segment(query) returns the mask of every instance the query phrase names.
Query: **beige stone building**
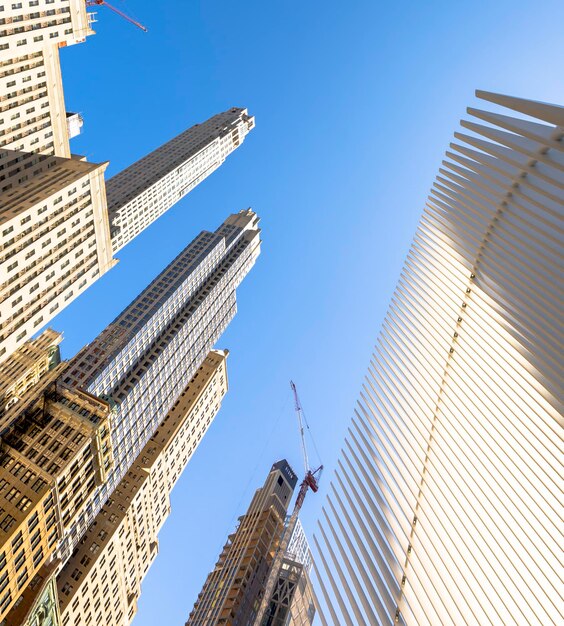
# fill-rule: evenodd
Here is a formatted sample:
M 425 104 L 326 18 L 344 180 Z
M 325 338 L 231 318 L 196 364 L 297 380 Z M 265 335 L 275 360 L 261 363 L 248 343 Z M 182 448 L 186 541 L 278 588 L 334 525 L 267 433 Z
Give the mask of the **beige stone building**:
M 82 538 L 73 555 L 59 574 L 57 583 L 60 602 L 61 622 L 63 626 L 128 625 L 135 615 L 142 581 L 158 552 L 158 533 L 170 511 L 170 492 L 218 411 L 227 389 L 226 352 L 212 350 L 157 430 L 141 452 Z
M 87 12 L 85 0 L 1 0 L 0 9 L 0 59 L 17 57 L 22 50 L 26 52 L 40 50 L 48 46 L 62 47 L 84 41 L 85 37 L 93 33 L 90 22 L 91 18 Z
M 12 150 L 24 153 L 41 153 L 70 158 L 69 135 L 67 125 L 58 48 L 54 44 L 40 49 L 19 51 L 17 56 L 0 59 L 0 166 L 9 164 L 10 159 L 1 149 L 8 147 Z M 2 181 L 6 173 L 0 170 Z
M 58 607 L 56 580 L 56 571 L 60 563 L 56 561 L 43 565 L 24 590 L 6 617 L 0 622 L 1 626 L 60 626 L 60 615 Z
M 71 155 L 69 140 L 70 127 L 65 108 L 58 48 L 82 41 L 92 32 L 84 0 L 29 0 L 8 3 L 0 0 L 0 363 L 5 361 L 11 354 L 112 265 L 103 175 L 107 164 L 88 164 L 83 157 Z
M 51 156 L 33 155 L 25 161 L 32 166 L 26 170 L 17 162 L 19 154 L 5 149 L 4 153 L 14 157 L 14 168 L 0 184 L 0 235 L 0 361 L 5 359 L 115 263 L 111 256 L 103 176 L 106 164 L 93 164 L 77 158 L 69 159 Z
M 187 130 L 109 180 L 109 211 L 103 174 L 108 163 L 90 164 L 83 157 L 71 154 L 69 140 L 82 126 L 82 116 L 66 113 L 60 67 L 59 48 L 83 41 L 92 32 L 93 14 L 87 13 L 85 0 L 23 0 L 19 2 L 0 0 L 0 363 L 6 360 L 14 351 L 117 262 L 112 256 L 224 162 L 227 155 L 237 148 L 255 124 L 245 109 L 233 108 Z
M 10 158 L 3 154 L 1 148 L 5 147 L 18 152 L 38 153 L 70 158 L 69 129 L 65 107 L 59 57 L 59 48 L 83 41 L 87 35 L 93 34 L 91 27 L 92 16 L 86 10 L 86 0 L 23 0 L 19 2 L 0 0 L 0 171 Z
M 234 107 L 186 130 L 108 180 L 107 185 L 107 197 L 112 243 L 114 253 L 121 249 L 137 235 L 218 168 L 231 153 L 242 144 L 246 136 L 255 127 L 255 119 L 244 109 Z
M 68 365 L 61 362 L 42 374 L 36 383 L 21 392 L 17 402 L 18 412 L 16 419 L 3 429 L 0 454 L 0 621 L 16 603 L 20 603 L 23 592 L 45 564 L 50 560 L 58 540 L 68 532 L 75 517 L 92 491 L 105 480 L 112 461 L 109 424 L 110 408 L 107 403 L 81 391 L 69 388 L 57 381 Z M 26 594 L 30 603 L 35 595 Z M 47 353 L 53 342 L 47 342 Z
M 58 346 L 62 339 L 62 335 L 50 329 L 46 329 L 37 338 L 27 342 L 13 354 L 12 358 L 0 365 L 0 432 L 11 422 L 11 416 L 16 408 L 15 406 L 52 366 L 60 363 L 60 354 Z

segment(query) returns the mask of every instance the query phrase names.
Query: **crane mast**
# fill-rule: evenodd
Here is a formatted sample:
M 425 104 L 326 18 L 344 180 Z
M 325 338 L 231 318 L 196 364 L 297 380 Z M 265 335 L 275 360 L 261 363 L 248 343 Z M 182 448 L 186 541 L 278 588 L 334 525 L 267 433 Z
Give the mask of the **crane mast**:
M 295 384 L 290 380 L 290 385 L 294 394 L 295 404 L 295 409 L 299 424 L 302 452 L 305 469 L 305 476 L 301 484 L 291 516 L 285 528 L 270 569 L 261 603 L 254 622 L 254 626 L 263 626 L 264 619 L 278 578 L 283 559 L 285 555 L 308 490 L 311 489 L 314 493 L 318 491 L 320 477 L 323 465 L 314 470 L 310 469 L 309 464 L 303 424 L 305 420 Z

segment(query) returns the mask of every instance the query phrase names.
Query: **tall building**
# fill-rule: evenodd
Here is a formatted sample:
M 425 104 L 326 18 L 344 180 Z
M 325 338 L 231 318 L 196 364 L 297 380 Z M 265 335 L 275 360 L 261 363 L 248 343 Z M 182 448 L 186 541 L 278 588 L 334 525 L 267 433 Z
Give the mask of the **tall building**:
M 32 147 L 24 143 L 15 151 L 10 144 L 0 150 L 0 234 L 0 363 L 115 264 L 114 254 L 220 165 L 229 153 L 241 144 L 255 122 L 245 109 L 231 109 L 187 130 L 108 181 L 107 190 L 103 175 L 108 163 L 87 163 L 83 157 L 67 155 L 69 148 L 56 150 L 52 143 L 37 145 L 43 153 L 25 152 Z M 68 147 L 69 133 L 63 105 L 57 114 L 61 119 L 61 143 Z
M 20 54 L 40 50 L 52 46 L 62 47 L 84 41 L 85 37 L 93 33 L 91 28 L 90 17 L 86 10 L 86 0 L 30 0 L 15 2 L 8 0 L 2 0 L 0 15 L 0 61 L 6 58 L 12 59 Z
M 113 253 L 118 251 L 220 166 L 228 155 L 241 145 L 249 131 L 255 126 L 254 118 L 248 115 L 247 109 L 232 108 L 188 129 L 108 180 L 106 187 Z
M 20 161 L 20 153 L 5 149 L 2 154 L 13 157 L 13 168 L 0 183 L 0 202 L 2 209 L 0 216 L 0 362 L 4 361 L 20 346 L 111 267 L 116 263 L 112 255 L 105 197 L 103 173 L 108 163 L 94 164 L 81 159 L 32 154 Z
M 564 108 L 485 92 L 476 92 L 480 98 L 518 112 L 520 117 L 469 108 L 474 121 L 462 121 L 465 132 L 456 133 L 431 193 L 384 323 L 319 524 L 315 561 L 323 624 L 562 624 L 561 567 L 561 453 L 562 405 L 561 294 L 564 187 L 563 152 Z
M 240 145 L 255 123 L 245 109 L 233 108 L 185 131 L 108 181 L 108 207 L 104 174 L 108 163 L 87 163 L 84 157 L 71 154 L 69 139 L 80 132 L 82 116 L 66 112 L 58 49 L 81 41 L 94 32 L 91 27 L 93 20 L 84 0 L 28 0 L 0 5 L 0 208 L 0 363 L 8 359 L 13 352 L 115 264 L 114 254 L 219 166 L 232 151 Z
M 239 518 L 238 528 L 227 540 L 213 571 L 209 574 L 185 626 L 245 626 L 253 624 L 281 536 L 284 529 L 286 513 L 298 478 L 287 462 L 283 460 L 273 465 L 263 486 L 256 491 L 247 512 Z
M 37 597 L 26 589 L 31 585 L 38 594 L 44 589 L 36 586 L 37 577 L 48 579 L 52 573 L 45 574 L 45 568 L 50 564 L 58 542 L 70 528 L 83 503 L 107 477 L 112 460 L 112 454 L 109 430 L 110 407 L 107 402 L 65 385 L 58 380 L 68 366 L 64 363 L 52 363 L 35 384 L 24 391 L 17 403 L 18 413 L 12 417 L 9 427 L 3 429 L 0 453 L 0 619 L 4 618 L 10 609 L 19 605 L 25 592 L 28 598 Z
M 62 339 L 62 335 L 48 328 L 36 338 L 27 342 L 16 351 L 9 360 L 0 366 L 0 433 L 6 429 L 12 421 L 11 416 L 18 410 L 17 403 L 23 399 L 28 391 L 39 382 L 45 373 L 60 362 L 59 345 Z
M 128 626 L 135 615 L 142 581 L 158 552 L 158 534 L 170 512 L 170 495 L 171 491 L 219 409 L 227 388 L 226 353 L 222 351 L 211 351 L 161 424 L 145 446 L 81 539 L 77 549 L 58 575 L 57 580 L 61 626 L 92 626 L 104 624 L 108 626 Z
M 260 626 L 311 626 L 316 613 L 314 595 L 309 576 L 313 562 L 308 542 L 301 523 L 298 519 L 280 568 L 275 586 L 267 609 Z
M 0 622 L 19 607 L 24 601 L 28 616 L 46 610 L 40 597 L 51 598 L 53 570 L 45 569 L 58 557 L 63 566 L 92 529 L 103 506 L 112 507 L 121 483 L 128 494 L 131 477 L 122 481 L 161 423 L 169 416 L 168 430 L 179 419 L 173 407 L 185 408 L 188 383 L 192 380 L 192 390 L 201 388 L 200 374 L 205 368 L 205 358 L 236 311 L 236 288 L 252 266 L 261 249 L 257 216 L 250 209 L 229 217 L 214 233 L 202 232 L 107 329 L 70 362 L 59 362 L 58 349 L 59 336 L 50 330 L 21 347 L 2 368 L 7 380 L 1 386 L 0 507 Z M 169 492 L 180 468 L 204 432 L 218 405 L 219 388 L 226 384 L 223 370 L 217 366 L 217 380 L 197 397 L 203 401 L 192 412 L 195 422 L 180 428 L 163 453 L 171 462 L 166 485 Z M 134 572 L 138 584 L 147 569 Z M 143 565 L 147 557 L 139 553 Z M 128 599 L 127 616 L 132 610 Z
M 8 167 L 14 157 L 3 153 L 3 148 L 7 148 L 18 153 L 18 158 L 22 161 L 32 153 L 38 153 L 68 158 L 71 156 L 64 100 L 58 46 L 49 45 L 39 49 L 21 49 L 10 58 L 0 58 L 0 166 Z M 0 190 L 4 191 L 5 183 L 1 183 Z M 0 180 L 5 180 L 3 171 Z
M 214 232 L 203 231 L 167 267 L 95 340 L 80 351 L 71 362 L 67 373 L 61 379 L 63 383 L 109 401 L 114 408 L 112 431 L 113 466 L 106 482 L 92 495 L 61 545 L 60 557 L 65 561 L 102 506 L 131 465 L 236 313 L 236 289 L 253 265 L 260 251 L 260 234 L 257 215 L 249 209 L 232 215 Z

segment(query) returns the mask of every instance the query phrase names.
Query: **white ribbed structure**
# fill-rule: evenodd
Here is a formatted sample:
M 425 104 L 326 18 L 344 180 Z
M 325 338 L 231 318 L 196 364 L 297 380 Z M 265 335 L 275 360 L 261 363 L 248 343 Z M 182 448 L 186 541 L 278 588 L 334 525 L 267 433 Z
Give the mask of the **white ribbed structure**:
M 561 418 L 562 342 L 561 332 L 564 171 L 564 108 L 478 91 L 477 96 L 535 118 L 541 123 L 470 109 L 479 122 L 461 122 L 469 134 L 457 133 L 434 185 L 385 320 L 319 524 L 314 557 L 322 623 L 340 625 L 384 625 L 564 624 L 562 593 L 562 422 Z

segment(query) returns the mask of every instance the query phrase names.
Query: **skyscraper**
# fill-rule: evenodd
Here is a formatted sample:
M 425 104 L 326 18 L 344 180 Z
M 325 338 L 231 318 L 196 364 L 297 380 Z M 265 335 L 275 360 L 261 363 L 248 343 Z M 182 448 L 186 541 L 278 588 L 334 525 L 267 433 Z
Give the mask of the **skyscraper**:
M 3 150 L 2 153 L 12 168 L 0 183 L 0 203 L 3 208 L 0 219 L 0 362 L 5 361 L 14 351 L 118 261 L 112 259 L 112 254 L 106 205 L 103 174 L 107 164 L 88 163 L 84 160 Z
M 309 576 L 313 563 L 309 545 L 302 526 L 298 519 L 282 562 L 267 610 L 264 615 L 260 626 L 311 626 L 316 612 L 313 592 Z
M 86 36 L 93 34 L 90 17 L 86 10 L 86 0 L 29 0 L 25 2 L 9 2 L 6 6 L 2 6 L 2 19 L 0 23 L 0 61 L 5 58 L 13 58 L 21 54 L 36 51 L 52 46 L 62 47 L 84 41 Z
M 79 546 L 57 577 L 57 582 L 62 626 L 83 625 L 128 626 L 136 613 L 142 581 L 158 552 L 158 534 L 170 512 L 170 493 L 218 411 L 227 388 L 226 352 L 213 350 L 206 358 L 162 423 L 144 447 L 86 533 L 82 536 Z
M 108 180 L 106 186 L 113 252 L 119 250 L 220 166 L 228 155 L 241 145 L 249 131 L 255 127 L 254 117 L 248 115 L 247 109 L 232 108 L 188 129 Z
M 249 209 L 232 215 L 214 232 L 202 231 L 170 264 L 94 341 L 81 350 L 71 362 L 67 373 L 62 379 L 64 383 L 109 401 L 114 408 L 112 431 L 113 466 L 106 483 L 81 508 L 81 514 L 61 546 L 61 558 L 66 559 L 103 504 L 158 426 L 236 313 L 236 289 L 253 265 L 261 249 L 257 215 Z
M 71 526 L 80 509 L 81 504 L 105 481 L 112 462 L 112 453 L 109 428 L 111 408 L 108 403 L 62 383 L 59 379 L 69 364 L 53 360 L 32 385 L 22 390 L 17 403 L 10 407 L 10 423 L 3 427 L 0 452 L 0 495 L 2 499 L 0 510 L 0 621 L 4 618 L 10 609 L 19 605 L 25 593 L 31 604 L 43 587 L 37 585 L 38 576 L 45 581 L 50 580 L 54 572 L 53 555 L 58 543 Z M 49 347 L 45 345 L 45 356 L 49 356 Z M 30 585 L 34 593 L 28 593 Z
M 59 362 L 57 346 L 60 336 L 47 330 L 39 338 L 20 347 L 2 370 L 7 377 L 1 400 L 0 494 L 7 503 L 0 511 L 0 621 L 24 600 L 33 609 L 41 593 L 51 598 L 53 569 L 46 568 L 57 556 L 64 565 L 87 534 L 103 506 L 111 507 L 110 498 L 167 415 L 170 427 L 180 419 L 173 406 L 185 407 L 188 383 L 200 388 L 199 372 L 205 370 L 205 358 L 236 311 L 236 289 L 261 251 L 257 216 L 249 209 L 229 217 L 214 233 L 203 231 L 96 339 L 69 362 Z M 189 433 L 182 429 L 166 449 L 166 455 L 177 454 L 176 467 L 187 461 L 187 453 L 175 447 L 181 439 L 192 451 L 218 407 L 216 398 L 191 411 L 196 420 Z M 177 477 L 172 460 L 167 490 Z M 219 373 L 220 385 L 225 385 L 225 378 Z
M 65 106 L 58 48 L 83 41 L 87 35 L 93 34 L 91 14 L 87 13 L 85 0 L 32 0 L 3 6 L 0 19 L 0 179 L 0 357 L 0 364 L 118 261 L 112 255 L 222 164 L 227 155 L 240 145 L 255 123 L 245 109 L 233 108 L 185 131 L 108 181 L 108 207 L 104 174 L 108 163 L 88 163 L 84 157 L 71 154 L 69 138 L 82 123 L 80 116 L 68 116 Z
M 227 540 L 213 571 L 209 574 L 185 626 L 245 626 L 253 624 L 271 567 L 284 527 L 286 513 L 298 478 L 287 462 L 283 460 L 273 465 L 263 486 L 256 491 L 246 513 L 239 518 L 238 528 Z
M 224 162 L 226 157 L 241 144 L 255 122 L 245 109 L 233 108 L 187 130 L 109 180 L 106 187 L 103 176 L 108 163 L 90 164 L 82 157 L 70 156 L 65 115 L 60 150 L 51 144 L 37 144 L 42 153 L 24 151 L 31 148 L 25 143 L 16 150 L 11 147 L 15 137 L 0 152 L 0 177 L 0 204 L 4 209 L 0 215 L 0 363 L 115 264 L 114 254 Z M 64 103 L 56 117 L 64 115 Z
M 521 113 L 521 118 L 474 109 L 468 111 L 477 121 L 462 121 L 465 132 L 456 133 L 427 204 L 381 332 L 319 524 L 319 536 L 315 537 L 317 580 L 324 601 L 323 624 L 554 624 L 562 622 L 561 569 L 559 564 L 561 469 L 562 352 L 558 344 L 560 333 L 564 181 L 563 164 L 564 108 L 480 91 L 478 97 Z

